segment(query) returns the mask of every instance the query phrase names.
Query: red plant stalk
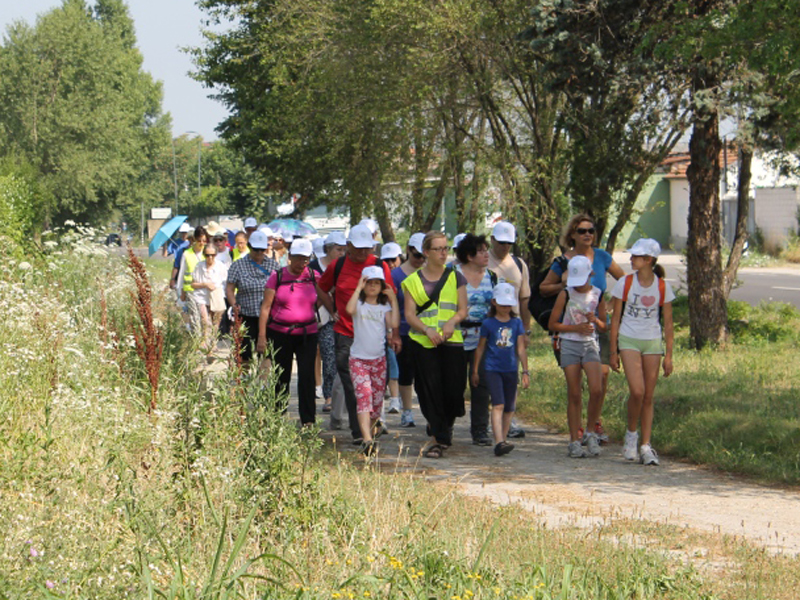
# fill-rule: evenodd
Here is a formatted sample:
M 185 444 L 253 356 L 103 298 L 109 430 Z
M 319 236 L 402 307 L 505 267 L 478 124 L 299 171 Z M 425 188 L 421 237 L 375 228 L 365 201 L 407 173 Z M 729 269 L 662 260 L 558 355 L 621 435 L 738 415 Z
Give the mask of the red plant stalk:
M 131 292 L 131 296 L 138 319 L 132 326 L 132 330 L 137 354 L 144 363 L 151 390 L 149 413 L 156 409 L 156 404 L 163 347 L 163 333 L 155 326 L 152 311 L 152 291 L 146 269 L 142 262 L 135 254 L 130 246 L 128 246 L 128 263 L 135 286 L 135 292 Z

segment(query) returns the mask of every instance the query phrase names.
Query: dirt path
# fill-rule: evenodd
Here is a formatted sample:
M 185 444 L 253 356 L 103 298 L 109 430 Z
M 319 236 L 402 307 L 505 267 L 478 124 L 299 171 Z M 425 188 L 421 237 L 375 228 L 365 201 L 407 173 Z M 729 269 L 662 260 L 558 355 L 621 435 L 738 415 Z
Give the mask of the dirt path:
M 566 452 L 567 437 L 527 426 L 525 439 L 514 440 L 516 447 L 512 454 L 499 458 L 494 456 L 491 448 L 472 446 L 468 428 L 469 416 L 458 420 L 454 432 L 454 444 L 440 460 L 421 458 L 420 451 L 425 441 L 424 420 L 415 408 L 416 429 L 398 428 L 399 415 L 387 415 L 390 434 L 380 439 L 379 465 L 393 470 L 404 467 L 421 471 L 432 481 L 445 480 L 458 486 L 465 494 L 501 504 L 515 503 L 541 517 L 548 527 L 577 526 L 590 528 L 603 525 L 610 518 L 631 518 L 744 537 L 776 553 L 800 555 L 800 491 L 768 488 L 663 457 L 659 467 L 646 467 L 623 460 L 620 445 L 605 446 L 599 459 L 569 459 Z M 347 431 L 323 431 L 323 437 L 345 453 L 357 452 Z
M 457 485 L 466 495 L 486 499 L 501 505 L 515 503 L 539 516 L 548 527 L 573 526 L 592 528 L 602 526 L 611 519 L 629 518 L 742 537 L 775 553 L 800 555 L 800 490 L 770 488 L 661 456 L 660 467 L 647 467 L 623 460 L 620 445 L 605 446 L 600 458 L 571 459 L 566 456 L 567 438 L 527 424 L 525 439 L 515 440 L 516 449 L 508 455 L 500 458 L 493 456 L 492 448 L 472 446 L 469 431 L 469 417 L 458 419 L 454 431 L 454 444 L 440 460 L 421 458 L 421 450 L 426 442 L 424 419 L 416 405 L 414 411 L 417 428 L 399 429 L 399 415 L 387 415 L 388 435 L 381 437 L 377 465 L 387 471 L 412 470 L 422 473 L 432 482 L 443 481 Z M 349 430 L 329 431 L 327 415 L 319 414 L 318 419 L 324 440 L 346 454 L 358 455 L 359 448 L 352 445 Z M 210 374 L 225 368 L 222 352 L 218 361 L 204 369 Z M 297 419 L 296 399 L 294 395 L 289 409 Z M 296 394 L 296 379 L 293 375 L 292 392 Z

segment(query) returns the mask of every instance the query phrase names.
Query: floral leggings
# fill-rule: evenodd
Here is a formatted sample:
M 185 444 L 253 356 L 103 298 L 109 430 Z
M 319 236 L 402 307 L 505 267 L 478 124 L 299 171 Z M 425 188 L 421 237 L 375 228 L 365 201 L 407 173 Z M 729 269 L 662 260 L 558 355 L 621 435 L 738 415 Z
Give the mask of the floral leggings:
M 361 359 L 350 356 L 349 361 L 350 373 L 354 388 L 357 402 L 357 413 L 369 412 L 372 419 L 380 418 L 384 400 L 384 395 L 386 384 L 386 356 L 375 359 Z

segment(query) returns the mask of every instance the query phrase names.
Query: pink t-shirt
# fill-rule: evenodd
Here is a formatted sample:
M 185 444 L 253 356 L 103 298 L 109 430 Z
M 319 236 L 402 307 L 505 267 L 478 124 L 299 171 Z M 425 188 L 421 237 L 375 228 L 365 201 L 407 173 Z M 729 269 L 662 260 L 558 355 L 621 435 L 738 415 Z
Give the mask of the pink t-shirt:
M 307 266 L 299 277 L 294 275 L 286 268 L 281 269 L 281 285 L 277 287 L 278 271 L 272 273 L 266 284 L 266 288 L 276 290 L 270 313 L 268 328 L 278 332 L 299 335 L 309 334 L 318 332 L 316 317 L 315 306 L 317 298 L 316 287 L 311 278 L 310 270 Z

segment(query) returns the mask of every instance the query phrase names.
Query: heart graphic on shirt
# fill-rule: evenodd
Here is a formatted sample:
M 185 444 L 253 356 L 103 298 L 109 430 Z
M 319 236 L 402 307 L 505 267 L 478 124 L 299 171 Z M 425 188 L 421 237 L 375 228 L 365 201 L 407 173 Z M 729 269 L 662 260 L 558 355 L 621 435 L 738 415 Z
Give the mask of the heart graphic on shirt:
M 643 296 L 641 299 L 642 304 L 646 307 L 650 307 L 651 306 L 655 303 L 656 299 L 655 297 L 651 296 Z

